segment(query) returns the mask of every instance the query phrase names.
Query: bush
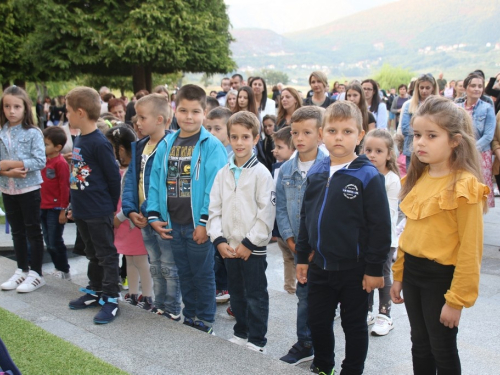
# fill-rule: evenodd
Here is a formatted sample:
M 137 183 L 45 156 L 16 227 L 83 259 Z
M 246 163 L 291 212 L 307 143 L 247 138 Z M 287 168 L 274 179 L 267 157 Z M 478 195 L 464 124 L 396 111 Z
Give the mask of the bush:
M 409 85 L 411 78 L 416 76 L 417 74 L 408 69 L 403 68 L 399 66 L 395 67 L 389 64 L 384 64 L 381 68 L 372 78 L 379 84 L 381 89 L 397 88 L 400 84 L 404 84 Z

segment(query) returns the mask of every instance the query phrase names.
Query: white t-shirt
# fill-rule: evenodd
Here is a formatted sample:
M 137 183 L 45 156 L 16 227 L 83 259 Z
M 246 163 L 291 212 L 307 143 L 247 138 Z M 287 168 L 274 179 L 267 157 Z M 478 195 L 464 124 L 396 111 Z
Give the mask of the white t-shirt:
M 400 179 L 394 172 L 390 171 L 385 175 L 385 186 L 387 194 L 390 212 L 391 222 L 391 247 L 398 247 L 398 238 L 396 230 L 398 217 L 398 211 L 399 195 L 401 188 L 401 184 Z
M 315 161 L 314 159 L 310 161 L 305 162 L 301 162 L 299 158 L 298 163 L 298 167 L 301 173 L 302 178 L 304 178 L 306 177 L 308 172 L 314 163 Z
M 330 177 L 332 177 L 334 173 L 343 168 L 347 168 L 350 164 L 352 162 L 348 162 L 350 163 L 342 164 L 338 165 L 330 166 Z

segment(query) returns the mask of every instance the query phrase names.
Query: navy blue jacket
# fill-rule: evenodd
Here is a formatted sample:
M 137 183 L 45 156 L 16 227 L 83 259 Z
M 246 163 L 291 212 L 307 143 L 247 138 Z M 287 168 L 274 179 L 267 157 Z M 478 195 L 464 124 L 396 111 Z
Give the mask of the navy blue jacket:
M 349 270 L 366 264 L 365 274 L 372 276 L 383 276 L 383 266 L 390 250 L 391 242 L 391 227 L 390 214 L 384 178 L 365 156 L 361 155 L 351 162 L 350 166 L 337 171 L 330 179 L 330 158 L 325 158 L 311 167 L 307 177 L 307 187 L 303 198 L 298 239 L 296 246 L 298 264 L 307 264 L 309 254 L 314 250 L 313 262 L 326 271 Z
M 140 208 L 139 205 L 139 189 L 138 191 L 140 177 L 142 156 L 143 150 L 151 138 L 148 136 L 140 140 L 132 143 L 131 148 L 131 153 L 132 157 L 128 168 L 125 180 L 125 184 L 122 197 L 122 211 L 128 218 L 130 213 L 134 212 L 141 213 L 147 218 L 147 201 L 146 199 Z M 145 196 L 147 197 L 149 186 L 149 178 L 154 158 L 158 144 L 162 141 L 160 140 L 153 151 L 147 159 L 144 169 L 143 184 L 144 184 L 143 189 Z M 172 133 L 168 129 L 165 134 Z

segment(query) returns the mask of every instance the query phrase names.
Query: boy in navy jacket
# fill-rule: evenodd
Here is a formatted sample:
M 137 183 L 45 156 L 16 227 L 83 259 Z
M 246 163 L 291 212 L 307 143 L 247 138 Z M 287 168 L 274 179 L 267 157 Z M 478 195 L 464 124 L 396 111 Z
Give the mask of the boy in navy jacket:
M 362 374 L 368 347 L 368 329 L 367 324 L 368 296 L 372 289 L 383 287 L 383 265 L 389 253 L 391 242 L 391 224 L 384 178 L 365 156 L 356 156 L 355 149 L 363 138 L 361 111 L 351 102 L 335 102 L 326 110 L 320 133 L 330 156 L 312 166 L 307 175 L 307 187 L 303 198 L 297 247 L 297 278 L 299 283 L 308 283 L 309 321 L 315 355 L 311 370 L 317 373 L 333 374 L 334 364 L 334 340 L 332 328 L 336 306 L 340 302 L 342 323 L 346 338 L 346 356 L 342 364 L 342 371 L 351 374 Z

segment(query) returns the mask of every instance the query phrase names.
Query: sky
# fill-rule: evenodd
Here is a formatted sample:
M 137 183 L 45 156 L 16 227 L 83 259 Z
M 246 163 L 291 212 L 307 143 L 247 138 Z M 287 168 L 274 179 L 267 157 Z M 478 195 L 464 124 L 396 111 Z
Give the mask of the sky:
M 337 19 L 377 6 L 396 1 L 398 0 L 277 0 L 224 0 L 228 7 L 228 12 L 233 28 L 256 28 L 269 29 L 281 34 L 298 31 L 311 28 L 335 21 Z

